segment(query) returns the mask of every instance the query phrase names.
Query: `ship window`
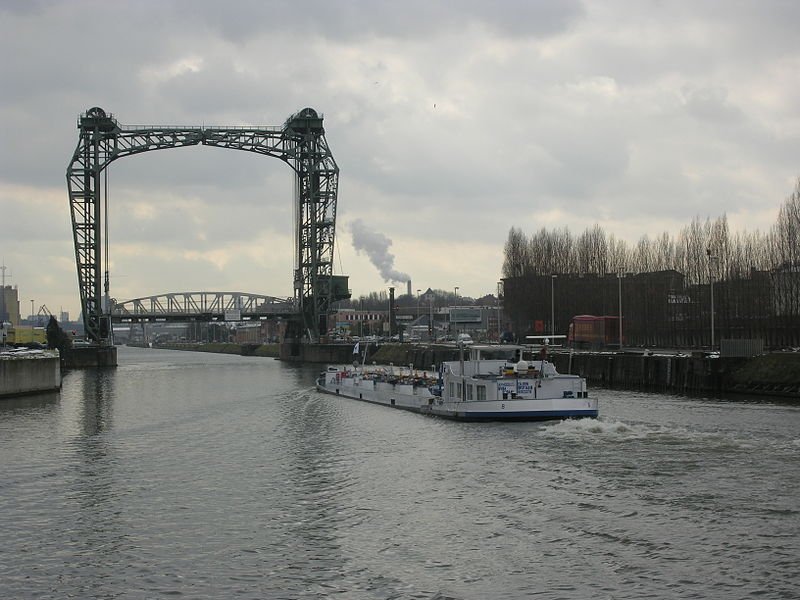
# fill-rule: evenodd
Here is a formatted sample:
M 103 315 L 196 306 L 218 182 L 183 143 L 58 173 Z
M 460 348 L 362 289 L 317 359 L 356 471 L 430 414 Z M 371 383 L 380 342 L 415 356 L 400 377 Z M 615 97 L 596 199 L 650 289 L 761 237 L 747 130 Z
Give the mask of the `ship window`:
M 473 386 L 471 385 L 466 385 L 466 400 L 470 401 L 473 400 Z
M 482 385 L 477 385 L 477 400 L 480 401 L 485 401 L 486 399 L 486 386 Z
M 452 398 L 455 396 L 454 389 L 454 385 L 456 385 L 452 382 L 450 382 L 449 385 L 449 397 Z
M 456 386 L 456 395 L 459 399 L 462 398 L 462 385 L 461 383 L 457 383 Z

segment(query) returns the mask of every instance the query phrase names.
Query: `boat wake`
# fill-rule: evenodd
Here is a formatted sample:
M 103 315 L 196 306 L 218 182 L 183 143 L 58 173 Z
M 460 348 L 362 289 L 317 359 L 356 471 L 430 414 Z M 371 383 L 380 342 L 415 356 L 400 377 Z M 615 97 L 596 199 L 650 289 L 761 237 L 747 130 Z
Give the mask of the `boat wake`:
M 620 421 L 607 421 L 602 418 L 593 419 L 565 420 L 543 427 L 542 432 L 547 436 L 577 440 L 600 439 L 610 442 L 630 442 L 643 441 L 654 442 L 665 447 L 684 448 L 702 447 L 707 451 L 727 452 L 742 451 L 750 451 L 755 448 L 769 447 L 773 452 L 790 448 L 792 444 L 786 440 L 762 439 L 751 437 L 743 438 L 735 432 L 720 430 L 699 430 L 686 427 L 637 423 L 628 423 Z
M 636 426 L 617 421 L 607 421 L 597 418 L 585 418 L 577 420 L 573 419 L 560 421 L 551 425 L 547 425 L 543 427 L 543 433 L 558 436 L 571 435 L 576 436 L 588 434 L 615 435 L 619 436 L 634 437 L 647 435 L 648 431 L 642 426 Z
M 742 440 L 738 444 L 728 435 L 719 431 L 702 431 L 692 430 L 682 427 L 636 423 L 627 423 L 620 421 L 607 421 L 600 418 L 594 419 L 564 420 L 544 428 L 544 433 L 556 436 L 569 437 L 600 436 L 612 440 L 626 441 L 630 440 L 659 439 L 666 443 L 711 442 L 739 445 L 746 443 Z

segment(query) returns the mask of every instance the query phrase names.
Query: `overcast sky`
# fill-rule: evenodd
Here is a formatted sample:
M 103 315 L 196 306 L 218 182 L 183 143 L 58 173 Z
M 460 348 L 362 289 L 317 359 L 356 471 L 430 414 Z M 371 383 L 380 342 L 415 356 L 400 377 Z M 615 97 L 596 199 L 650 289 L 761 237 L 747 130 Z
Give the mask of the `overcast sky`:
M 727 215 L 732 230 L 768 230 L 800 173 L 800 1 L 785 1 L 463 2 L 402 1 L 62 1 L 0 0 L 0 126 L 0 255 L 8 267 L 6 284 L 18 285 L 23 314 L 30 313 L 30 300 L 78 316 L 79 302 L 65 173 L 78 139 L 77 116 L 92 106 L 101 106 L 124 125 L 281 125 L 289 115 L 308 105 L 324 114 L 327 141 L 340 168 L 335 271 L 349 275 L 354 295 L 389 287 L 382 275 L 409 274 L 414 291 L 432 286 L 475 297 L 494 292 L 501 273 L 503 244 L 512 225 L 526 231 L 567 227 L 575 234 L 596 223 L 615 236 L 634 243 L 644 235 L 675 234 L 694 218 Z M 143 154 L 119 160 L 109 168 L 111 295 L 120 300 L 160 293 L 199 290 L 238 291 L 288 296 L 292 289 L 292 172 L 282 161 L 218 148 L 191 147 Z M 357 238 L 362 234 L 385 249 L 381 264 Z

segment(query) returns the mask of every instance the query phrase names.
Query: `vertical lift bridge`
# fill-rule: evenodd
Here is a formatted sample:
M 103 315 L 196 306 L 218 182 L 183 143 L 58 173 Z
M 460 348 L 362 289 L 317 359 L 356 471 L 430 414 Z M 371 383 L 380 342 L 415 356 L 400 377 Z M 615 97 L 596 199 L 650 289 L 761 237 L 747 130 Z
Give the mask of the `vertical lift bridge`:
M 113 160 L 144 152 L 197 145 L 243 150 L 277 158 L 289 164 L 295 174 L 295 232 L 294 297 L 299 319 L 292 322 L 292 337 L 299 338 L 304 334 L 315 342 L 326 330 L 326 317 L 330 303 L 350 297 L 347 276 L 333 274 L 334 243 L 339 170 L 326 141 L 322 117 L 313 108 L 305 108 L 290 117 L 280 127 L 151 127 L 123 126 L 101 108 L 93 107 L 78 118 L 79 141 L 66 172 L 83 320 L 87 338 L 102 345 L 111 343 L 110 305 L 108 271 L 103 285 L 102 274 L 101 217 L 108 211 L 106 194 L 101 192 L 101 175 Z

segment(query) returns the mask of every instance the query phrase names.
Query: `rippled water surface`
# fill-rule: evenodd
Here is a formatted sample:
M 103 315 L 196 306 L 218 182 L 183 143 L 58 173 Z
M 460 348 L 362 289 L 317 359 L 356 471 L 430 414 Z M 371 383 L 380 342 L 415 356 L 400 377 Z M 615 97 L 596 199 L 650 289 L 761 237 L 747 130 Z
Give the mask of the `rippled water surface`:
M 270 359 L 120 348 L 118 369 L 67 373 L 61 394 L 0 402 L 0 598 L 330 598 L 362 599 L 611 598 L 800 598 L 800 408 L 774 403 L 712 401 L 599 390 L 601 419 L 566 422 L 467 424 L 431 418 L 317 393 L 313 388 L 314 368 L 290 366 Z

